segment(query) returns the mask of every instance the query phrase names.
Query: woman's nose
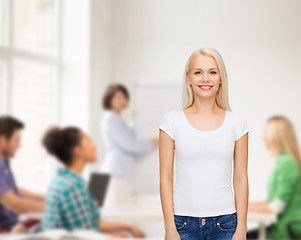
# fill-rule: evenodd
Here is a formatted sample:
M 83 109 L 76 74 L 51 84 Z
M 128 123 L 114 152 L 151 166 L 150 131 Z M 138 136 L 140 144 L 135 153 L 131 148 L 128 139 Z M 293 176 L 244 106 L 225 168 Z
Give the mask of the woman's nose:
M 208 78 L 208 74 L 206 73 L 204 73 L 204 80 L 206 80 L 207 82 Z

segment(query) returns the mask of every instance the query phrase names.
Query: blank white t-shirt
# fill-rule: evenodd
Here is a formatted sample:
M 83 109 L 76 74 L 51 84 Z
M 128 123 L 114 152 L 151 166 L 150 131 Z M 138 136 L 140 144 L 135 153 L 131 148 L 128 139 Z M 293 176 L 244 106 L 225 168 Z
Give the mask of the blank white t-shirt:
M 225 119 L 223 123 L 218 129 L 211 131 L 201 131 L 193 127 L 188 121 L 182 109 L 180 110 L 171 110 L 164 115 L 159 128 L 168 134 L 175 142 L 175 150 L 174 154 L 175 166 L 175 175 L 173 191 L 174 214 L 179 215 L 201 217 L 207 217 L 233 213 L 236 212 L 234 194 L 232 190 L 232 166 L 233 162 L 235 141 L 240 138 L 249 131 L 246 119 L 242 114 L 227 110 Z

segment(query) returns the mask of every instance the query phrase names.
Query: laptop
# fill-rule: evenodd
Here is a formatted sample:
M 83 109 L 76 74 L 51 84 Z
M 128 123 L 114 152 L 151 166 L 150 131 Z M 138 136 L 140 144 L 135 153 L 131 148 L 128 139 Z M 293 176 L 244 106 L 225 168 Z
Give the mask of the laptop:
M 91 176 L 88 187 L 88 191 L 90 192 L 97 202 L 99 206 L 99 207 L 103 207 L 109 183 L 110 178 L 110 174 L 106 173 L 93 173 Z

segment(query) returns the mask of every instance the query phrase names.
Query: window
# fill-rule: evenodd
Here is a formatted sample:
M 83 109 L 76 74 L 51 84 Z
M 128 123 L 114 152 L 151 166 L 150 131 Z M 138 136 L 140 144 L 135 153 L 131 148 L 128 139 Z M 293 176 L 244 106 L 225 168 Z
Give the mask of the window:
M 22 136 L 21 147 L 12 161 L 12 165 L 16 180 L 19 185 L 34 191 L 44 192 L 50 176 L 49 162 L 49 158 L 41 144 L 41 138 L 47 128 L 57 122 L 58 75 L 60 64 L 57 57 L 58 42 L 56 40 L 57 34 L 57 19 L 60 19 L 56 16 L 58 5 L 56 0 L 0 0 L 0 83 L 1 99 L 0 112 L 10 114 L 16 117 L 26 124 Z
M 55 13 L 54 4 L 55 4 L 53 0 L 14 0 L 13 8 L 13 25 L 12 30 L 13 36 L 13 44 L 14 48 L 35 53 L 47 55 L 53 55 L 54 51 L 54 29 L 55 31 L 54 20 Z
M 48 175 L 49 169 L 47 162 L 48 156 L 42 147 L 41 143 L 41 139 L 45 130 L 54 122 L 55 110 L 54 108 L 56 100 L 56 86 L 54 85 L 55 69 L 51 66 L 41 64 L 24 60 L 14 60 L 12 65 L 13 73 L 12 75 L 13 81 L 11 85 L 11 114 L 25 123 L 25 128 L 22 133 L 22 146 L 18 151 L 16 159 L 13 160 L 14 171 L 17 181 L 22 185 L 27 186 L 38 191 L 42 191 L 44 189 L 38 189 L 47 185 L 47 178 L 44 177 Z
M 0 0 L 0 45 L 3 45 L 4 43 L 4 29 L 5 23 L 4 25 L 5 18 L 4 5 L 4 1 L 6 0 Z

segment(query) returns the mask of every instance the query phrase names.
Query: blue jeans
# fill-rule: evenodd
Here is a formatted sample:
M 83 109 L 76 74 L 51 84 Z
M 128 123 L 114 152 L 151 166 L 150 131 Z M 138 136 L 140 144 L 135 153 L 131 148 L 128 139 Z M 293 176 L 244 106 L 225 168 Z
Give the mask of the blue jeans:
M 210 240 L 208 239 L 215 240 L 231 240 L 233 235 L 235 232 L 237 225 L 237 214 L 235 211 L 234 213 L 215 216 L 209 217 L 197 217 L 176 215 L 174 214 L 176 228 L 180 236 L 181 240 Z

